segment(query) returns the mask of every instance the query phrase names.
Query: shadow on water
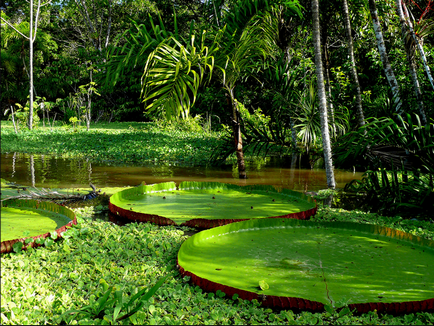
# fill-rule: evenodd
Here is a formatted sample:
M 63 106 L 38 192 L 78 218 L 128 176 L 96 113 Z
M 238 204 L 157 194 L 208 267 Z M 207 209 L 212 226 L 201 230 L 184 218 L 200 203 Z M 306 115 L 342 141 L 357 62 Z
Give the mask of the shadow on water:
M 12 153 L 1 154 L 1 177 L 9 182 L 14 182 L 21 185 L 49 188 L 88 188 L 90 183 L 94 184 L 97 188 L 131 186 L 137 185 L 145 181 L 148 185 L 161 182 L 173 181 L 178 184 L 183 181 L 201 181 L 230 183 L 244 185 L 254 184 L 273 185 L 277 187 L 290 189 L 302 192 L 315 191 L 327 188 L 325 170 L 318 168 L 299 168 L 300 164 L 295 164 L 298 168 L 294 168 L 294 161 L 286 159 L 266 159 L 262 158 L 247 162 L 247 168 L 248 180 L 242 180 L 238 179 L 236 164 L 230 164 L 217 167 L 182 167 L 169 164 L 163 165 L 112 165 L 108 163 L 94 163 L 86 159 L 67 159 L 53 156 Z M 339 170 L 335 170 L 335 176 L 338 188 L 342 188 L 353 179 L 361 179 L 362 173 Z

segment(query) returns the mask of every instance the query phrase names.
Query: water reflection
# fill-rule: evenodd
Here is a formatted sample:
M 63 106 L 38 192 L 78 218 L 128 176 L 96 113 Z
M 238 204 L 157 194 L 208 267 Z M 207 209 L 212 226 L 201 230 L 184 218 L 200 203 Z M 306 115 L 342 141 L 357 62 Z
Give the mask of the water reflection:
M 137 185 L 144 181 L 148 184 L 169 181 L 179 183 L 183 181 L 211 181 L 238 184 L 266 184 L 301 191 L 316 191 L 327 187 L 325 172 L 323 169 L 310 169 L 290 168 L 295 164 L 289 159 L 259 159 L 247 163 L 248 180 L 239 180 L 235 165 L 227 165 L 219 167 L 182 167 L 167 165 L 112 165 L 108 163 L 94 163 L 86 159 L 67 159 L 53 156 L 17 153 L 1 154 L 1 178 L 23 185 L 50 188 L 88 187 L 91 182 L 99 188 L 118 186 L 132 186 Z M 353 179 L 361 179 L 361 173 L 335 170 L 335 176 L 338 188 L 342 188 Z

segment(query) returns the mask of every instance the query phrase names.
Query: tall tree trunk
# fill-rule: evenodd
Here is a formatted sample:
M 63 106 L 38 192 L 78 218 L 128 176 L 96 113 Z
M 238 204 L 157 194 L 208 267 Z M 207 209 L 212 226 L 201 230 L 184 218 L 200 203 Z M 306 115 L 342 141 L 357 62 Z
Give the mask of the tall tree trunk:
M 29 130 L 32 130 L 33 124 L 33 0 L 30 0 L 30 19 L 29 40 L 30 44 L 29 55 L 29 71 L 30 71 L 29 75 L 30 79 L 29 100 L 30 101 L 29 106 L 29 111 L 28 126 Z
M 320 31 L 319 16 L 319 9 L 318 0 L 312 0 L 313 34 L 313 40 L 315 52 L 315 61 L 317 81 L 321 127 L 322 138 L 327 182 L 328 187 L 334 189 L 336 185 L 333 168 L 331 148 L 327 114 L 327 99 L 324 84 L 321 51 Z
M 398 83 L 394 74 L 388 58 L 384 41 L 381 28 L 379 21 L 377 9 L 375 0 L 369 0 L 369 6 L 372 19 L 373 23 L 374 31 L 376 36 L 378 49 L 385 73 L 389 84 L 392 90 L 397 113 L 402 115 L 402 110 L 401 108 L 402 104 Z
M 328 49 L 328 35 L 327 24 L 324 22 L 328 22 L 329 18 L 328 12 L 328 8 L 329 4 L 327 3 L 327 9 L 323 11 L 326 12 L 322 15 L 323 19 L 323 24 L 320 23 L 321 33 L 322 37 L 320 37 L 322 50 L 323 60 L 325 64 L 324 70 L 325 86 L 327 99 L 327 103 L 328 117 L 330 119 L 331 129 L 333 130 L 332 137 L 336 136 L 336 131 L 334 115 L 334 108 L 332 102 L 331 103 L 332 98 L 330 76 L 330 65 Z
M 410 31 L 413 38 L 416 44 L 421 56 L 426 73 L 431 84 L 433 89 L 434 89 L 434 81 L 430 71 L 430 69 L 427 63 L 427 61 L 422 45 L 419 41 L 414 31 L 413 26 L 411 22 L 407 8 L 404 2 L 402 4 L 405 16 L 407 20 Z
M 234 96 L 234 92 L 232 87 L 229 91 L 231 103 L 233 114 L 233 131 L 234 141 L 236 153 L 239 177 L 241 179 L 245 179 L 247 178 L 244 158 L 243 147 L 242 137 L 240 123 L 240 115 L 238 107 L 237 101 Z
M 297 136 L 295 128 L 295 124 L 294 119 L 290 118 L 290 122 L 291 138 L 291 143 L 293 147 L 293 153 L 298 152 L 297 141 Z
M 410 73 L 412 79 L 414 90 L 416 97 L 420 114 L 421 115 L 424 126 L 427 122 L 426 116 L 423 103 L 422 94 L 420 88 L 419 82 L 418 80 L 416 67 L 412 53 L 411 47 L 408 48 L 405 46 L 406 42 L 406 33 L 407 35 L 406 25 L 402 8 L 401 3 L 402 0 L 396 0 L 397 11 L 400 21 L 401 25 L 402 37 L 404 45 Z
M 347 32 L 348 42 L 348 51 L 350 59 L 351 67 L 351 72 L 353 79 L 354 83 L 354 87 L 356 90 L 356 109 L 358 118 L 358 122 L 359 126 L 363 126 L 365 124 L 365 120 L 362 105 L 361 91 L 360 84 L 358 78 L 357 72 L 354 55 L 353 41 L 351 31 L 350 17 L 349 12 L 347 0 L 343 0 L 344 18 L 345 27 Z

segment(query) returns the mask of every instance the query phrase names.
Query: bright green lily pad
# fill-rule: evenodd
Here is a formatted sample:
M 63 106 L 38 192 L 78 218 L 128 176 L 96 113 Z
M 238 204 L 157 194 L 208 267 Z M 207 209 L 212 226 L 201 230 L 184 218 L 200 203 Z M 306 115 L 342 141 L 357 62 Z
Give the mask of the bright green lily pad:
M 177 190 L 175 182 L 170 182 L 153 185 L 144 185 L 119 192 L 113 195 L 110 199 L 111 204 L 128 211 L 164 217 L 170 219 L 178 224 L 194 219 L 205 219 L 209 220 L 222 219 L 233 219 L 237 220 L 283 216 L 294 214 L 310 210 L 316 207 L 315 201 L 300 193 L 284 189 L 280 192 L 271 186 L 241 186 L 212 182 L 182 182 Z
M 407 302 L 434 299 L 434 242 L 384 227 L 351 223 L 337 222 L 321 223 L 301 220 L 285 219 L 261 219 L 235 223 L 197 233 L 183 243 L 178 254 L 178 263 L 184 275 L 194 275 L 196 280 L 201 279 L 200 283 L 212 291 L 207 282 L 267 296 L 290 298 L 299 298 L 337 307 L 347 304 Z M 265 283 L 269 286 L 260 286 Z
M 11 240 L 26 237 L 33 237 L 48 232 L 53 231 L 70 222 L 71 220 L 64 215 L 44 210 L 28 208 L 24 209 L 9 207 L 1 207 L 1 241 Z
M 76 222 L 74 213 L 70 210 L 54 203 L 41 201 L 17 199 L 13 199 L 1 202 L 1 234 L 2 252 L 8 252 L 12 244 L 20 239 L 32 237 L 32 238 L 43 236 L 53 231 L 64 230 L 66 226 Z

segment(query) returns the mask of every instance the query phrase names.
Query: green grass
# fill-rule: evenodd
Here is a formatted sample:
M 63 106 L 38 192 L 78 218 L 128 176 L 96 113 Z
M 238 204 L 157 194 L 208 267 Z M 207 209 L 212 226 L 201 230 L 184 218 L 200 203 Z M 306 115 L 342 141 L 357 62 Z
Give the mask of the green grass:
M 125 302 L 141 289 L 153 286 L 160 278 L 173 273 L 150 300 L 135 315 L 114 324 L 332 324 L 376 324 L 387 325 L 432 324 L 434 320 L 433 313 L 419 313 L 400 316 L 382 315 L 372 312 L 357 316 L 346 310 L 319 313 L 295 312 L 289 310 L 277 311 L 260 307 L 258 302 L 250 302 L 235 298 L 227 298 L 221 293 L 205 293 L 199 288 L 190 284 L 188 278 L 181 278 L 177 272 L 176 259 L 179 248 L 186 238 L 183 231 L 187 228 L 160 227 L 147 223 L 133 223 L 121 226 L 92 218 L 94 213 L 101 208 L 88 207 L 75 209 L 80 224 L 66 233 L 65 238 L 48 247 L 42 247 L 25 252 L 5 254 L 1 258 L 1 314 L 2 324 L 58 324 L 62 322 L 62 314 L 71 309 L 78 309 L 93 303 L 111 286 L 122 293 Z M 407 221 L 398 217 L 392 218 L 357 211 L 351 212 L 320 207 L 318 214 L 314 219 L 323 221 L 342 220 L 389 226 L 429 239 L 434 239 L 434 226 L 430 222 Z M 101 317 L 94 319 L 79 313 L 73 319 L 72 324 L 109 324 L 115 308 L 108 305 Z
M 40 126 L 31 131 L 24 129 L 16 135 L 11 123 L 2 121 L 1 135 L 2 139 L 1 152 L 19 152 L 37 154 L 52 154 L 67 158 L 72 157 L 85 157 L 95 161 L 106 161 L 123 163 L 163 163 L 168 162 L 179 165 L 207 165 L 211 154 L 220 145 L 219 134 L 202 131 L 192 132 L 172 129 L 168 131 L 162 130 L 154 123 L 127 122 L 123 123 L 104 123 L 92 124 L 89 132 L 83 126 L 75 129 L 68 125 L 56 126 L 52 128 Z

